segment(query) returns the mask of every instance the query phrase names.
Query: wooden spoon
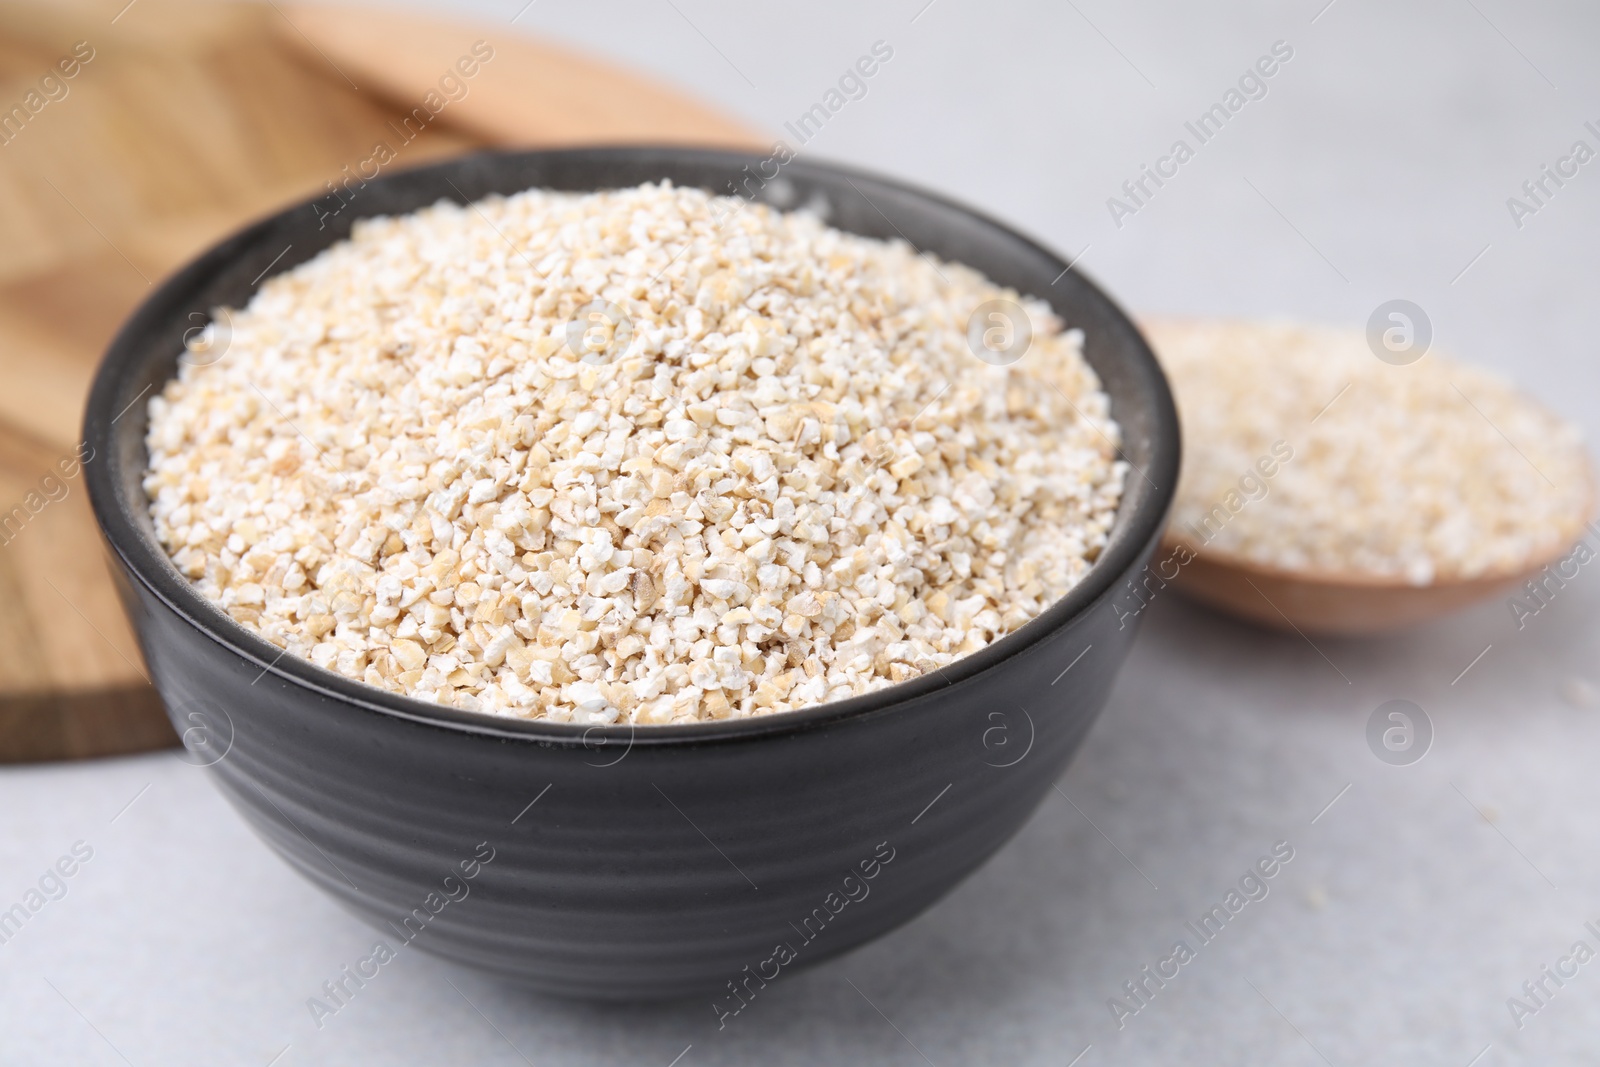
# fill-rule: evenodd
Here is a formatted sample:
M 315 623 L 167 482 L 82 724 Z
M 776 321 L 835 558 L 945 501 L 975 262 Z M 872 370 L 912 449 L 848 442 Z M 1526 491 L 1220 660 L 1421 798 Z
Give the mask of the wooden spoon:
M 1515 573 L 1439 581 L 1420 586 L 1367 574 L 1284 570 L 1209 549 L 1199 550 L 1169 536 L 1162 539 L 1162 558 L 1185 559 L 1173 587 L 1184 595 L 1230 615 L 1277 629 L 1344 635 L 1375 633 L 1419 623 L 1492 598 L 1513 596 L 1568 556 L 1571 549 L 1534 561 Z M 1600 556 L 1600 530 L 1591 525 L 1584 540 Z M 1573 576 L 1554 571 L 1555 580 L 1564 582 Z
M 1589 525 L 1596 499 L 1593 461 L 1576 449 L 1565 453 L 1565 476 L 1576 490 L 1563 494 L 1551 535 L 1523 560 L 1493 572 L 1462 579 L 1443 575 L 1418 586 L 1401 575 L 1276 567 L 1192 538 L 1174 524 L 1164 535 L 1161 555 L 1150 576 L 1171 582 L 1176 591 L 1232 615 L 1270 627 L 1336 634 L 1364 634 L 1411 625 L 1490 598 L 1517 594 L 1534 581 L 1547 582 L 1552 592 L 1576 574 L 1574 564 L 1563 563 L 1575 551 L 1577 564 L 1600 552 L 1600 525 Z M 1169 372 L 1181 411 L 1187 411 L 1185 433 L 1212 434 L 1209 448 L 1186 449 L 1185 465 L 1204 461 L 1203 456 L 1250 453 L 1259 445 L 1260 421 L 1243 420 L 1244 428 L 1230 436 L 1236 410 L 1281 421 L 1285 436 L 1303 446 L 1312 427 L 1359 378 L 1367 389 L 1402 389 L 1407 367 L 1419 358 L 1368 374 L 1367 340 L 1358 333 L 1285 323 L 1195 319 L 1147 319 L 1141 324 Z M 1310 421 L 1294 414 L 1310 382 L 1326 377 L 1333 366 L 1347 383 Z M 1320 440 L 1322 457 L 1342 459 L 1340 437 Z M 1463 420 L 1488 419 L 1459 389 Z M 1387 392 L 1346 399 L 1343 413 L 1353 404 L 1384 402 Z M 1293 528 L 1296 515 L 1279 511 L 1272 522 Z M 1522 593 L 1528 610 L 1536 610 L 1542 602 L 1529 591 Z M 1215 472 L 1202 471 L 1195 484 L 1216 484 Z M 1274 536 L 1292 544 L 1297 532 L 1285 527 Z M 1258 485 L 1269 486 L 1272 468 L 1261 468 Z M 1389 477 L 1393 472 L 1373 470 L 1360 477 Z M 1293 460 L 1299 466 L 1318 461 L 1310 456 Z M 1345 362 L 1353 350 L 1361 353 L 1356 363 Z M 1585 547 L 1574 548 L 1570 539 L 1583 538 Z

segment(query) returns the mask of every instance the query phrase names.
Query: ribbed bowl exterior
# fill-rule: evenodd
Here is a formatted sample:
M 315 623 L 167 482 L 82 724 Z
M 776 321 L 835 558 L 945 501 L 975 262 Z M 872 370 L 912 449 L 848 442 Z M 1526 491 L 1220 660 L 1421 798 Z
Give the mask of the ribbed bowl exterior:
M 495 720 L 396 697 L 288 659 L 202 601 L 156 547 L 142 495 L 144 408 L 134 400 L 172 375 L 190 308 L 243 303 L 248 279 L 289 243 L 284 270 L 348 233 L 351 211 L 332 224 L 303 205 L 236 235 L 168 282 L 122 331 L 102 366 L 86 419 L 86 437 L 104 459 L 84 470 L 150 673 L 190 751 L 262 837 L 301 873 L 375 926 L 390 947 L 404 943 L 555 994 L 598 999 L 661 999 L 706 994 L 737 1008 L 737 992 L 848 950 L 909 920 L 959 882 L 1016 832 L 1065 768 L 1102 705 L 1136 630 L 1140 600 L 1132 589 L 1155 544 L 1177 473 L 1177 427 L 1165 384 L 1137 333 L 1115 306 L 1075 272 L 1051 291 L 1061 260 L 982 217 L 895 184 L 826 167 L 792 164 L 783 171 L 802 199 L 831 196 L 835 225 L 883 237 L 888 224 L 922 246 L 1041 296 L 1088 334 L 1087 353 L 1106 383 L 1134 467 L 1112 544 L 1080 588 L 1022 631 L 935 675 L 834 705 L 730 725 L 593 729 Z M 616 149 L 475 156 L 370 183 L 352 205 L 365 214 L 410 210 L 444 196 L 475 196 L 539 185 L 587 189 L 664 177 L 717 190 L 748 171 L 754 157 L 676 149 Z
M 780 942 L 792 947 L 799 967 L 845 951 L 913 917 L 966 876 L 1015 832 L 1058 778 L 1102 705 L 1135 628 L 1118 629 L 1117 611 L 1109 601 L 992 675 L 982 674 L 901 705 L 788 734 L 691 743 L 654 744 L 645 729 L 609 744 L 487 737 L 393 716 L 297 686 L 224 649 L 148 593 L 136 614 L 153 678 L 192 744 L 191 758 L 208 761 L 220 787 L 263 837 L 306 877 L 383 930 L 390 944 L 414 935 L 416 947 L 568 996 L 636 999 L 716 991 L 772 957 Z M 491 854 L 469 881 L 458 865 Z

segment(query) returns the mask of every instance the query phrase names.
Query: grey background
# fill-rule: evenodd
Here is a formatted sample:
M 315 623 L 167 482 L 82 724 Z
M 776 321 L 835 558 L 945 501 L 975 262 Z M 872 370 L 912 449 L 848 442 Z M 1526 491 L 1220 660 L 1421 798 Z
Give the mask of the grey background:
M 1592 1063 L 1600 1025 L 1600 962 L 1590 962 L 1518 1030 L 1505 1001 L 1581 937 L 1600 950 L 1600 850 L 1596 849 L 1600 579 L 1593 565 L 1519 632 L 1504 602 L 1384 640 L 1304 640 L 1259 632 L 1160 596 L 1114 696 L 1060 789 L 994 861 L 918 921 L 851 956 L 776 984 L 719 1033 L 707 1004 L 605 1009 L 528 996 L 407 950 L 319 1032 L 304 1001 L 369 949 L 373 935 L 271 857 L 198 771 L 171 755 L 0 771 L 0 907 L 10 906 L 77 839 L 96 850 L 69 888 L 0 951 L 0 1062 L 150 1064 L 571 1064 L 906 1063 L 1128 1064 L 1205 1063 L 1478 1065 Z M 503 32 L 537 32 L 655 72 L 774 132 L 809 107 L 878 39 L 895 56 L 803 152 L 901 176 L 977 205 L 1067 251 L 1135 312 L 1288 315 L 1361 327 L 1378 303 L 1403 296 L 1429 311 L 1438 346 L 1501 371 L 1591 432 L 1600 427 L 1592 299 L 1600 161 L 1591 163 L 1519 231 L 1505 200 L 1581 137 L 1600 114 L 1591 5 L 1500 0 L 1171 3 L 830 2 L 783 9 L 705 0 L 532 3 L 460 4 Z M 1279 839 L 1297 850 L 1263 902 L 1251 904 L 1121 1031 L 1105 1005 Z M 1296 51 L 1269 87 L 1119 230 L 1104 203 L 1279 39 Z M 1371 710 L 1399 697 L 1424 707 L 1437 733 L 1430 753 L 1411 767 L 1380 763 L 1364 741 Z

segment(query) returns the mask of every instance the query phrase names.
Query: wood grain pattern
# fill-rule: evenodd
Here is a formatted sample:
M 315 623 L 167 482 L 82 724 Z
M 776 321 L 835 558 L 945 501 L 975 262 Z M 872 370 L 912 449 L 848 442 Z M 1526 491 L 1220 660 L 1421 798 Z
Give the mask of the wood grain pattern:
M 397 169 L 494 144 L 548 145 L 642 140 L 754 146 L 753 133 L 678 92 L 512 33 L 383 13 L 280 5 L 142 0 L 0 1 L 0 116 L 17 104 L 81 41 L 94 56 L 14 132 L 0 131 L 0 703 L 0 762 L 86 757 L 176 744 L 117 600 L 80 478 L 60 476 L 59 462 L 75 453 L 84 396 L 98 359 L 119 323 L 166 273 L 252 218 L 314 194 L 371 153 L 475 39 L 491 40 L 496 55 L 399 155 Z

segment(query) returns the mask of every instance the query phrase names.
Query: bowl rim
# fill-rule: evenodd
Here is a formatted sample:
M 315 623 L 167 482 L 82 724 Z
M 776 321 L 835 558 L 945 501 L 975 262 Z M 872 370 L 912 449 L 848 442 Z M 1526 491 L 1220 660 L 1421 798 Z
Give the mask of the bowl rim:
M 112 411 L 122 379 L 150 359 L 145 337 L 170 315 L 166 306 L 179 294 L 195 288 L 322 196 L 297 201 L 247 224 L 207 248 L 161 282 L 122 324 L 96 368 L 84 414 L 83 441 L 94 449 L 84 467 L 85 483 L 104 542 L 139 585 L 200 634 L 283 682 L 365 711 L 454 732 L 554 746 L 592 748 L 625 740 L 632 745 L 700 745 L 795 734 L 891 712 L 994 670 L 1069 626 L 1115 586 L 1158 539 L 1175 494 L 1181 447 L 1178 418 L 1169 383 L 1136 321 L 1094 281 L 1055 252 L 984 213 L 916 185 L 852 167 L 808 158 L 784 163 L 786 173 L 814 172 L 921 201 L 933 208 L 963 216 L 1065 272 L 1073 269 L 1087 293 L 1124 325 L 1135 344 L 1116 358 L 1131 359 L 1149 404 L 1151 458 L 1141 470 L 1117 447 L 1131 474 L 1150 482 L 1151 492 L 1139 494 L 1133 512 L 1119 518 L 1101 554 L 1067 593 L 1021 627 L 933 672 L 844 699 L 742 718 L 661 725 L 626 723 L 592 725 L 517 718 L 455 708 L 369 685 L 288 653 L 229 617 L 178 571 L 163 548 L 143 531 L 117 487 L 113 424 L 122 412 Z M 634 144 L 552 149 L 479 151 L 378 176 L 371 185 L 498 160 L 587 156 L 596 160 L 665 157 L 674 163 L 726 164 L 732 173 L 766 159 L 758 153 L 656 144 Z

